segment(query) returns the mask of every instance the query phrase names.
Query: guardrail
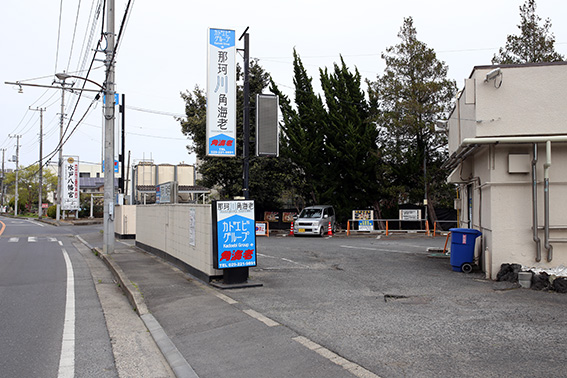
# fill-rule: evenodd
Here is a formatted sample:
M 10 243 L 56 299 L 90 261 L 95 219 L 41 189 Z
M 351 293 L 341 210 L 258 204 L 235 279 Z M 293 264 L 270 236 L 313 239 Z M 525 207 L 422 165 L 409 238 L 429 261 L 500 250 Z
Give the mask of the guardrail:
M 440 236 L 444 234 L 441 233 L 442 231 L 447 232 L 451 232 L 448 230 L 438 230 L 438 227 L 437 227 L 439 223 L 454 223 L 458 224 L 456 225 L 457 229 L 459 227 L 459 223 L 458 220 L 438 220 L 434 222 L 433 235 L 433 237 L 437 236 L 437 234 L 438 232 Z
M 373 226 L 378 223 L 382 223 L 385 229 L 359 230 L 353 228 L 351 231 L 351 221 L 354 225 L 354 222 L 367 221 L 367 220 L 355 219 L 351 219 L 347 221 L 347 237 L 352 232 L 378 233 L 387 235 L 388 237 L 390 233 L 406 232 L 404 233 L 413 232 L 417 233 L 422 232 L 427 233 L 427 236 L 431 236 L 431 232 L 429 226 L 429 222 L 425 219 L 414 219 L 410 220 L 404 219 L 377 219 L 369 220 L 373 222 Z M 424 227 L 419 230 L 401 229 L 402 222 L 406 223 L 409 222 L 415 223 L 418 222 L 423 223 Z M 390 224 L 395 224 L 396 222 L 398 225 L 398 229 L 390 229 Z
M 355 229 L 353 226 L 355 222 L 364 221 L 359 219 L 351 219 L 347 221 L 347 237 L 353 232 L 368 233 L 375 233 L 384 234 L 388 236 L 392 233 L 408 233 L 410 232 L 425 233 L 429 236 L 434 237 L 438 235 L 441 236 L 445 235 L 445 232 L 450 232 L 447 230 L 440 230 L 439 225 L 443 223 L 457 223 L 458 228 L 458 220 L 438 220 L 433 223 L 433 230 L 430 230 L 429 221 L 422 219 L 409 220 L 405 219 L 378 219 L 370 220 L 373 222 L 373 226 L 381 223 L 383 228 L 382 229 L 362 230 Z M 402 229 L 402 223 L 407 223 L 408 222 L 419 222 L 423 225 L 421 229 L 417 230 L 411 229 Z M 398 228 L 396 229 L 391 227 L 396 225 L 397 222 Z

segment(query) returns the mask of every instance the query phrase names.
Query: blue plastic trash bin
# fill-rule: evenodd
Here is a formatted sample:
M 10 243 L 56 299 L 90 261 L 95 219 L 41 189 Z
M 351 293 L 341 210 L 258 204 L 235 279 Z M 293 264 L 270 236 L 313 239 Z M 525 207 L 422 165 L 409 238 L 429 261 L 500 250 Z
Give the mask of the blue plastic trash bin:
M 459 228 L 452 228 L 449 230 L 451 233 L 451 248 L 450 261 L 453 271 L 463 272 L 462 268 L 464 264 L 472 265 L 474 258 L 475 241 L 482 233 L 475 229 Z

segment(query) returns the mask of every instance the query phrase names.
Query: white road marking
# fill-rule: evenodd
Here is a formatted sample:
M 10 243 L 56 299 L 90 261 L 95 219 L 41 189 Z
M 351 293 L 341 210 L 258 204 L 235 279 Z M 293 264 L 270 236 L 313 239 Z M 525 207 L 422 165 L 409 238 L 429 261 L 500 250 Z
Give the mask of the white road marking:
M 64 246 L 63 245 L 62 241 L 58 241 L 58 243 L 60 246 Z
M 31 220 L 28 220 L 28 222 L 41 227 L 45 227 L 45 225 L 40 222 L 35 221 Z
M 75 373 L 75 299 L 73 266 L 66 250 L 62 249 L 63 255 L 65 260 L 67 271 L 66 299 L 65 314 L 61 352 L 58 375 L 59 378 L 73 378 Z
M 420 252 L 405 251 L 401 250 L 374 248 L 362 247 L 354 246 L 343 245 L 340 247 L 350 249 L 365 250 L 372 251 L 385 252 L 396 253 L 411 254 L 415 254 Z
M 55 242 L 58 240 L 54 237 L 48 237 L 48 240 L 51 242 Z
M 305 337 L 301 336 L 298 336 L 291 339 L 301 344 L 307 348 L 317 353 L 323 357 L 340 366 L 354 375 L 361 378 L 379 378 L 379 376 L 356 364 L 340 356 L 326 348 L 312 341 Z
M 267 325 L 268 327 L 279 326 L 280 324 L 269 318 L 251 309 L 247 309 L 249 310 L 243 310 L 243 312 Z
M 37 242 L 37 237 L 33 237 L 31 236 L 29 237 L 28 238 L 28 242 L 32 243 Z
M 215 296 L 229 304 L 234 304 L 238 303 L 237 301 L 225 295 L 220 293 L 214 292 L 214 294 Z
M 277 259 L 285 261 L 305 268 L 310 268 L 309 266 L 296 262 L 290 259 L 277 257 L 267 255 L 259 253 L 257 253 L 258 256 L 268 258 Z
M 9 240 L 9 242 L 13 242 L 12 243 L 20 241 L 19 240 L 19 238 L 15 237 L 11 237 Z

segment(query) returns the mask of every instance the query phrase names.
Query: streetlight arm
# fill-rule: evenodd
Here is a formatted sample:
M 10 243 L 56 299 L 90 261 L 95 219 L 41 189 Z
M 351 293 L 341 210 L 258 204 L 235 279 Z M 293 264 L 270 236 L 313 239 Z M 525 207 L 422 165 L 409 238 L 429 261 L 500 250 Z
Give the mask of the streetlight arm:
M 59 79 L 63 81 L 69 78 L 75 78 L 84 80 L 94 84 L 101 88 L 103 90 L 105 90 L 104 86 L 90 79 L 74 75 L 70 75 L 65 73 L 58 73 L 54 75 Z
M 61 87 L 57 86 L 50 86 L 46 85 L 32 84 L 16 82 L 5 82 L 6 85 L 16 85 L 21 87 L 22 86 L 28 86 L 35 87 L 48 88 L 61 89 Z M 85 89 L 87 88 L 82 89 L 76 88 L 72 88 L 74 89 L 67 89 L 65 90 L 77 91 L 96 92 L 100 92 L 100 90 L 98 89 Z

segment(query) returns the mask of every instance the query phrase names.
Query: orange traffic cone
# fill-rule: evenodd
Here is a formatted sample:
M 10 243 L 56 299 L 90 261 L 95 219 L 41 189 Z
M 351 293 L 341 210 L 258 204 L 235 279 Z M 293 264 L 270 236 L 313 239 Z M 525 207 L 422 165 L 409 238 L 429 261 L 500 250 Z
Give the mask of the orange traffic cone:
M 333 236 L 331 224 L 331 222 L 329 222 L 328 229 L 328 236 Z
M 293 236 L 294 234 L 294 224 L 292 220 L 289 234 L 289 236 Z

